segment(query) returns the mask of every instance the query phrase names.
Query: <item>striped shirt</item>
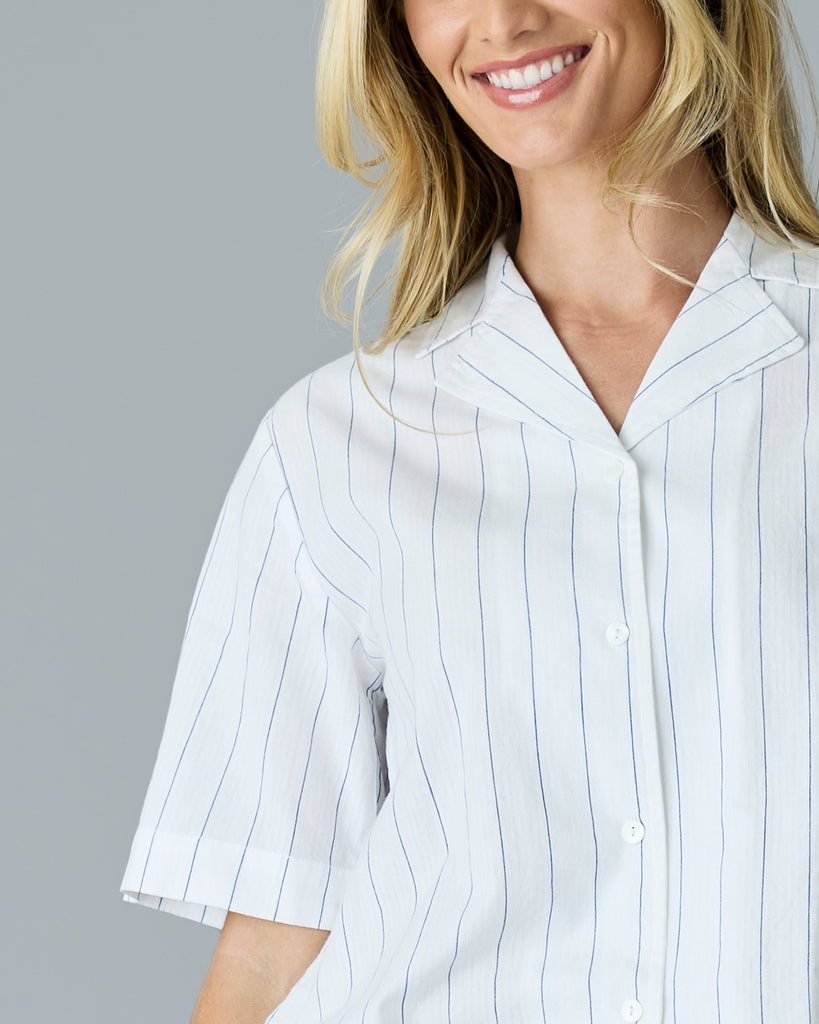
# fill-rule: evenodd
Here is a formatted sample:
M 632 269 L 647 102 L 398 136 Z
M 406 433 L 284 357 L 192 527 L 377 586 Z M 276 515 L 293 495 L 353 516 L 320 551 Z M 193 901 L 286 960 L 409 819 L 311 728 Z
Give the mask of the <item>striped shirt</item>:
M 227 495 L 196 587 L 159 752 L 122 885 L 125 898 L 221 927 L 227 910 L 331 931 L 326 944 L 267 1024 L 601 1024 L 623 1020 L 670 1024 L 819 1024 L 819 359 L 810 351 L 818 326 L 819 250 L 784 252 L 759 238 L 736 212 L 652 362 L 618 435 L 590 394 L 499 238 L 483 271 L 458 293 L 441 317 L 361 362 L 371 391 L 398 419 L 389 418 L 365 388 L 351 351 L 288 388 L 263 419 Z

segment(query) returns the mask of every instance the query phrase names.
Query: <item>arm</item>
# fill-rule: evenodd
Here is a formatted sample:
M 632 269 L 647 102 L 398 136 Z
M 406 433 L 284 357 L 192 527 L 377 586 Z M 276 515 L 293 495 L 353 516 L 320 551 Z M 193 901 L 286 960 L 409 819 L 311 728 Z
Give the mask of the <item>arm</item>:
M 217 947 L 194 1010 L 191 1024 L 262 1024 L 285 997 L 318 954 L 330 932 L 261 919 L 229 912 L 225 921 Z

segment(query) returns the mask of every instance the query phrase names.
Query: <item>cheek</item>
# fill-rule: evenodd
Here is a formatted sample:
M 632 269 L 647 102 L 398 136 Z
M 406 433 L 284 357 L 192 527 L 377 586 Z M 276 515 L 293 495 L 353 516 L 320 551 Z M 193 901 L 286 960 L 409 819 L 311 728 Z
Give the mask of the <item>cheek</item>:
M 405 22 L 410 39 L 421 61 L 446 91 L 452 80 L 454 66 L 462 45 L 465 29 L 465 21 L 461 2 L 449 2 L 445 0 L 405 0 L 404 9 Z
M 665 32 L 662 19 L 659 15 L 652 17 L 651 9 L 644 13 L 644 30 L 641 42 L 635 47 L 635 51 L 640 54 L 638 73 L 643 87 L 651 83 L 655 83 L 660 78 L 665 58 Z

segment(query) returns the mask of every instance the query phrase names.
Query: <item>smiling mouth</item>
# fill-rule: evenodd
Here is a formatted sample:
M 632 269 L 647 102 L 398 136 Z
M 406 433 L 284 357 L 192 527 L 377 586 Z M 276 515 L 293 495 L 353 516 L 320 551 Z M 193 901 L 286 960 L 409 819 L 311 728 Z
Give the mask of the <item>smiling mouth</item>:
M 507 68 L 500 67 L 490 71 L 478 73 L 472 76 L 497 88 L 501 88 L 510 92 L 531 90 L 542 84 L 561 72 L 567 67 L 584 59 L 590 51 L 591 46 L 581 45 L 567 49 L 542 60 Z

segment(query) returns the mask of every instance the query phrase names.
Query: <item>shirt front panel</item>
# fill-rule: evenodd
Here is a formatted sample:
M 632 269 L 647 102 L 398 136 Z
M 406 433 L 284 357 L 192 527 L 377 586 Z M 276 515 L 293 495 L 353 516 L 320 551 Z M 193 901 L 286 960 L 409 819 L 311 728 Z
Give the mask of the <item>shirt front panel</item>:
M 346 898 L 362 935 L 382 936 L 385 944 L 362 942 L 353 976 L 374 979 L 369 1013 L 382 1020 L 403 988 L 414 1012 L 447 991 L 453 1019 L 490 1013 L 502 1019 L 536 1004 L 548 1015 L 600 999 L 600 991 L 632 992 L 637 965 L 642 857 L 622 839 L 623 822 L 638 818 L 631 714 L 607 675 L 626 661 L 626 650 L 606 640 L 608 621 L 623 619 L 618 543 L 621 495 L 609 458 L 528 426 L 478 417 L 478 429 L 459 437 L 418 440 L 406 431 L 383 441 L 381 470 L 368 477 L 368 488 L 355 493 L 355 507 L 377 541 L 369 550 L 380 584 L 371 611 L 387 664 L 384 684 L 390 709 L 387 742 L 391 790 L 368 839 L 367 852 Z M 582 581 L 604 572 L 617 607 Z M 586 738 L 603 730 L 609 735 L 605 751 Z M 594 884 L 601 862 L 607 862 L 608 885 Z M 293 1017 L 318 1011 L 293 999 Z M 417 445 L 429 443 L 433 457 L 418 460 Z M 328 1006 L 318 981 L 312 998 Z M 446 963 L 446 986 L 433 984 Z M 325 958 L 334 960 L 331 934 Z
M 815 936 L 815 899 L 810 878 L 816 855 L 811 793 L 815 779 L 812 748 L 816 725 L 812 670 L 817 658 L 815 623 L 817 513 L 815 483 L 818 438 L 808 415 L 812 384 L 808 352 L 801 352 L 709 398 L 637 446 L 633 453 L 642 484 L 645 563 L 662 785 L 665 798 L 669 876 L 667 1007 L 670 1019 L 689 1019 L 704 1005 L 748 1019 L 777 1018 L 786 1005 L 794 1020 L 809 1019 L 817 968 L 812 952 Z
M 649 1021 L 800 1022 L 819 1015 L 814 777 L 817 574 L 816 369 L 811 357 L 815 294 L 766 248 L 758 249 L 770 281 L 752 276 L 754 241 L 735 220 L 701 280 L 714 294 L 693 297 L 661 347 L 618 437 L 610 428 L 499 246 L 482 285 L 464 288 L 445 333 L 435 325 L 362 362 L 375 397 L 420 431 L 386 416 L 362 384 L 352 355 L 322 368 L 289 390 L 271 411 L 270 428 L 301 533 L 300 566 L 312 560 L 316 607 L 336 610 L 339 640 L 356 646 L 362 690 L 384 694 L 387 778 L 371 780 L 378 807 L 368 828 L 336 810 L 334 833 L 345 837 L 332 900 L 317 917 L 309 853 L 331 814 L 312 815 L 311 806 L 332 806 L 335 789 L 318 795 L 323 757 L 349 803 L 381 743 L 380 722 L 360 696 L 335 712 L 343 742 L 332 750 L 329 730 L 292 769 L 301 786 L 290 850 L 301 850 L 301 889 L 270 876 L 271 895 L 282 885 L 284 919 L 332 930 L 319 956 L 270 1019 L 271 1024 L 409 1021 Z M 329 652 L 305 655 L 305 670 L 328 673 Z M 225 906 L 215 877 L 198 902 Z M 269 805 L 290 809 L 268 771 Z M 165 760 L 174 765 L 182 740 L 168 739 Z M 309 724 L 313 698 L 306 688 L 301 719 Z M 257 914 L 272 916 L 259 894 Z
M 646 1019 L 688 1020 L 713 1015 L 732 1020 L 809 1019 L 816 966 L 810 885 L 812 695 L 808 669 L 816 660 L 807 568 L 817 531 L 809 469 L 819 454 L 809 419 L 810 361 L 800 341 L 791 353 L 750 373 L 743 362 L 717 366 L 692 400 L 629 447 L 609 435 L 573 380 L 584 434 L 474 410 L 474 429 L 458 437 L 411 439 L 400 425 L 384 433 L 381 483 L 355 502 L 379 539 L 377 631 L 387 644 L 386 688 L 394 734 L 390 797 L 371 833 L 352 907 L 370 907 L 372 931 L 392 914 L 373 881 L 384 849 L 402 853 L 412 879 L 395 939 L 412 947 L 361 948 L 361 977 L 371 977 L 364 1019 L 444 1011 L 453 1019 L 611 1020 L 638 1003 Z M 762 345 L 766 355 L 809 330 L 774 321 Z M 779 287 L 795 321 L 807 313 L 802 293 Z M 309 978 L 293 1010 L 302 1015 L 312 1006 Z M 433 425 L 440 391 L 425 410 L 424 426 Z M 794 906 L 802 907 L 800 927 L 788 927 Z M 405 394 L 404 414 L 423 410 Z M 459 353 L 474 352 L 475 327 Z

